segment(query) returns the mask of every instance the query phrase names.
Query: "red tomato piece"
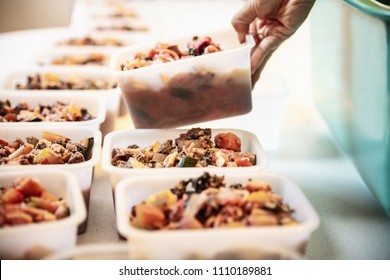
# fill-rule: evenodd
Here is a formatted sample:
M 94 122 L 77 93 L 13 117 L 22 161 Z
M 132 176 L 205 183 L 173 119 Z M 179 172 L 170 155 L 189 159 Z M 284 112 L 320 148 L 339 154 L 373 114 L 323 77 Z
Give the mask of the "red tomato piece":
M 229 132 L 227 133 L 220 133 L 217 135 L 215 137 L 214 141 L 217 148 L 219 148 L 231 150 L 236 152 L 240 152 L 241 150 L 241 141 L 239 137 L 233 133 Z

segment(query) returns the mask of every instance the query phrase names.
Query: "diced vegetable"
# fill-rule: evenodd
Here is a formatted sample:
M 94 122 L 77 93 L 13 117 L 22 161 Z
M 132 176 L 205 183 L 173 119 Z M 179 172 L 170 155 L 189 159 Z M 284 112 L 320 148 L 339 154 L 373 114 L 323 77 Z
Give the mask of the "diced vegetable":
M 50 148 L 46 148 L 42 150 L 41 150 L 35 158 L 34 157 L 33 163 L 36 164 L 61 164 L 64 162 L 60 159 L 62 158 L 57 154 Z
M 67 140 L 69 139 L 65 137 L 51 132 L 45 131 L 44 130 L 42 137 L 42 138 L 47 140 L 51 142 L 53 142 L 57 140 Z
M 90 138 L 85 138 L 83 142 L 83 146 L 87 148 L 86 149 L 84 156 L 85 160 L 86 160 L 90 159 L 92 155 L 92 151 L 94 144 L 94 138 L 92 137 L 88 137 Z
M 225 149 L 232 150 L 236 152 L 240 152 L 241 150 L 241 143 L 240 138 L 236 135 L 233 133 L 229 132 L 227 133 L 221 133 L 215 136 L 215 139 L 214 139 L 216 147 Z
M 18 182 L 16 189 L 21 191 L 24 196 L 35 196 L 40 197 L 44 189 L 40 182 L 39 183 L 36 179 L 30 178 L 24 178 L 19 181 Z
M 197 159 L 189 156 L 184 156 L 179 162 L 177 165 L 177 167 L 195 167 L 197 165 L 198 161 Z

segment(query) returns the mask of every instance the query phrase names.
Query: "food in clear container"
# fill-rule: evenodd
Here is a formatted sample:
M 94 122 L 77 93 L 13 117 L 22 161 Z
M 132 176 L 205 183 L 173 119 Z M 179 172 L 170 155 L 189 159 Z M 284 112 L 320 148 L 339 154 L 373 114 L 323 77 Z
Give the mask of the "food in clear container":
M 221 51 L 220 45 L 214 42 L 209 36 L 202 37 L 194 36 L 191 41 L 187 42 L 187 46 L 184 50 L 180 50 L 179 46 L 175 44 L 172 45 L 167 43 L 159 42 L 156 44 L 155 48 L 151 49 L 148 53 L 137 53 L 133 59 L 125 62 L 120 66 L 123 71 L 135 69 L 152 65 L 159 64 L 192 57 L 204 55 L 215 52 Z
M 88 111 L 88 110 L 73 102 L 69 103 L 57 101 L 51 104 L 40 104 L 37 106 L 31 106 L 26 102 L 22 102 L 12 105 L 9 100 L 0 101 L 0 122 L 68 122 L 87 121 L 94 118 Z
M 293 217 L 294 210 L 284 203 L 282 197 L 272 191 L 272 187 L 266 182 L 257 181 L 249 178 L 246 184 L 237 183 L 226 185 L 224 176 L 212 175 L 205 171 L 201 176 L 180 181 L 169 190 L 161 191 L 150 195 L 142 202 L 133 206 L 131 210 L 130 221 L 133 227 L 149 230 L 161 230 L 198 229 L 228 227 L 232 228 L 266 226 L 293 226 L 299 224 Z M 188 190 L 188 186 L 192 186 L 193 191 Z
M 162 168 L 177 167 L 181 168 L 196 167 L 239 167 L 254 166 L 256 163 L 256 154 L 241 151 L 241 139 L 233 133 L 229 132 L 216 134 L 213 142 L 211 129 L 193 128 L 184 133 L 180 134 L 177 139 L 168 139 L 162 143 L 155 141 L 147 147 L 141 148 L 134 142 L 126 148 L 115 147 L 112 151 L 112 165 L 123 168 Z
M 46 190 L 44 185 L 37 178 L 29 177 L 15 179 L 12 185 L 0 185 L 0 228 L 29 224 L 33 223 L 52 222 L 66 217 L 70 215 L 66 199 L 56 196 Z
M 0 139 L 0 165 L 34 165 L 57 164 L 75 164 L 87 161 L 92 157 L 92 152 L 94 144 L 94 137 L 88 137 L 78 142 L 72 142 L 69 138 L 53 133 L 44 130 L 41 140 L 34 137 L 28 137 L 24 140 L 18 138 L 11 142 Z
M 209 36 L 195 36 L 187 42 L 184 48 L 177 44 L 157 43 L 152 49 L 141 51 L 131 50 L 132 57 L 125 57 L 125 52 L 118 56 L 115 74 L 130 113 L 135 128 L 171 128 L 216 119 L 245 114 L 251 111 L 252 107 L 251 96 L 251 89 L 249 62 L 245 56 L 241 59 L 229 57 L 233 52 L 231 48 L 226 50 Z
M 56 74 L 52 73 L 46 73 L 40 74 L 38 73 L 34 75 L 28 76 L 25 83 L 18 83 L 15 85 L 15 89 L 20 90 L 90 90 L 111 89 L 115 87 L 108 78 L 96 78 L 96 79 L 81 77 L 77 75 L 70 75 L 65 79 Z

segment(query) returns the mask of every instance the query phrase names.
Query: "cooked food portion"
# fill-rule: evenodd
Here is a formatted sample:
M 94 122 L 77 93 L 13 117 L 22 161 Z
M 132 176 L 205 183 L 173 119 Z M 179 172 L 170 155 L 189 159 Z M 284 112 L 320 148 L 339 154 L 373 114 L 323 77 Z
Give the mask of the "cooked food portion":
M 231 228 L 265 226 L 292 226 L 298 223 L 293 217 L 294 212 L 283 200 L 281 196 L 273 192 L 270 185 L 265 182 L 256 181 L 249 178 L 246 184 L 237 183 L 229 186 L 226 185 L 224 176 L 211 175 L 206 171 L 202 176 L 180 181 L 169 190 L 163 191 L 150 195 L 142 202 L 132 207 L 130 221 L 133 226 L 141 229 L 156 230 L 198 229 L 227 227 Z M 195 191 L 187 191 L 190 185 Z
M 125 25 L 107 25 L 97 26 L 95 29 L 99 31 L 138 31 L 143 32 L 148 31 L 148 28 L 147 28 L 143 26 L 129 25 L 123 24 Z
M 252 166 L 256 164 L 256 154 L 241 151 L 241 141 L 238 136 L 230 132 L 216 135 L 213 142 L 212 137 L 211 129 L 192 128 L 175 139 L 168 139 L 161 143 L 156 140 L 147 147 L 141 148 L 136 144 L 129 145 L 127 148 L 114 148 L 112 151 L 112 165 L 123 168 L 158 168 L 181 167 L 239 167 Z
M 154 48 L 150 50 L 146 53 L 137 53 L 133 59 L 128 61 L 121 65 L 121 70 L 130 70 L 155 64 L 159 64 L 190 57 L 198 56 L 210 53 L 221 51 L 219 45 L 212 41 L 212 39 L 208 36 L 202 37 L 194 36 L 191 41 L 187 42 L 187 48 L 184 50 L 180 50 L 178 45 L 173 45 L 166 43 L 158 42 Z
M 123 46 L 123 43 L 119 40 L 115 38 L 108 37 L 104 38 L 95 38 L 88 36 L 84 37 L 78 38 L 72 38 L 59 42 L 58 45 L 77 46 L 112 46 L 116 47 Z
M 110 89 L 116 87 L 106 78 L 95 78 L 97 79 L 86 78 L 76 75 L 69 76 L 65 79 L 56 74 L 50 73 L 43 74 L 38 74 L 31 76 L 27 76 L 27 81 L 23 84 L 19 83 L 15 85 L 15 89 L 20 90 L 89 90 Z
M 91 53 L 87 55 L 65 55 L 54 57 L 54 58 L 50 60 L 48 64 L 55 65 L 107 65 L 109 60 L 107 56 L 103 54 L 99 53 Z
M 26 177 L 27 178 L 19 178 L 14 181 L 12 185 L 0 185 L 0 228 L 34 223 L 49 222 L 58 220 L 68 216 L 70 212 L 65 199 L 58 197 L 47 191 L 38 179 Z
M 85 121 L 90 120 L 94 118 L 87 110 L 76 103 L 66 103 L 57 101 L 50 105 L 39 104 L 38 106 L 31 106 L 26 102 L 21 102 L 13 106 L 11 105 L 10 101 L 6 100 L 4 101 L 0 100 L 0 123 L 3 122 L 62 122 Z
M 78 142 L 73 142 L 68 138 L 60 135 L 45 131 L 41 140 L 34 137 L 27 137 L 25 141 L 19 138 L 16 139 L 12 142 L 8 142 L 4 140 L 0 139 L 0 165 L 26 165 L 49 164 L 75 164 L 87 161 L 92 157 L 92 153 L 94 142 L 94 137 L 88 137 Z

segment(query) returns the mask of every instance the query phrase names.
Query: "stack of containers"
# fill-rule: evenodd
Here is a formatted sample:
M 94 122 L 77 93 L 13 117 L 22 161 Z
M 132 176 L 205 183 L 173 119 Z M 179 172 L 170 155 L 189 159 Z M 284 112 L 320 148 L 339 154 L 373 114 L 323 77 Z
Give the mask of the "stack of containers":
M 0 94 L 1 113 L 0 132 L 0 149 L 2 153 L 0 157 L 0 173 L 5 176 L 1 178 L 0 185 L 3 186 L 9 184 L 9 178 L 41 177 L 44 185 L 57 181 L 61 184 L 50 186 L 51 190 L 56 194 L 63 193 L 63 198 L 70 200 L 70 216 L 63 221 L 56 222 L 52 225 L 47 225 L 43 223 L 31 225 L 19 225 L 9 228 L 1 229 L 2 244 L 7 247 L 2 248 L 2 258 L 39 258 L 43 252 L 49 253 L 64 248 L 63 246 L 75 246 L 77 233 L 82 233 L 86 230 L 87 222 L 86 210 L 88 207 L 93 174 L 93 168 L 99 163 L 101 150 L 101 137 L 100 126 L 105 118 L 105 105 L 103 100 L 93 95 L 81 95 L 74 93 L 63 94 L 57 91 L 52 93 L 41 91 L 17 91 L 13 89 L 7 89 L 4 82 Z M 62 152 L 73 153 L 75 148 L 53 143 L 65 138 L 73 143 L 77 143 L 85 149 L 85 153 L 80 151 L 83 156 L 83 162 L 76 160 L 71 164 L 61 157 Z M 40 253 L 29 255 L 30 251 L 37 247 L 41 248 Z M 82 119 L 83 114 L 90 115 L 91 119 Z M 84 201 L 81 205 L 76 201 L 79 197 Z M 19 143 L 23 144 L 18 148 L 12 148 Z M 50 117 L 42 120 L 44 113 Z M 39 239 L 47 235 L 53 238 Z M 57 174 L 61 171 L 67 171 L 62 174 Z M 11 151 L 10 155 L 4 152 Z M 25 164 L 24 160 L 30 162 Z
M 148 23 L 148 9 L 140 3 L 135 2 L 130 5 L 125 1 L 106 1 L 102 2 L 90 1 L 77 1 L 74 6 L 71 23 L 67 31 L 56 38 L 52 46 L 36 56 L 33 62 L 35 66 L 45 66 L 46 72 L 61 75 L 77 73 L 87 79 L 93 79 L 97 76 L 104 76 L 111 84 L 112 88 L 96 89 L 93 94 L 101 97 L 105 100 L 106 106 L 106 118 L 101 128 L 103 137 L 109 132 L 114 130 L 115 118 L 118 114 L 122 115 L 126 114 L 126 109 L 119 90 L 109 76 L 108 65 L 112 52 L 122 47 L 133 44 L 138 44 L 148 40 L 153 31 Z M 116 30 L 114 27 L 120 24 L 126 25 L 128 21 L 135 26 L 140 26 L 139 31 L 136 28 L 127 30 L 123 29 Z M 99 28 L 105 26 L 108 28 Z
M 54 39 L 51 46 L 36 55 L 35 59 L 22 70 L 9 72 L 2 78 L 0 88 L 0 151 L 8 150 L 15 144 L 24 143 L 21 148 L 13 153 L 12 160 L 3 154 L 0 158 L 0 186 L 9 185 L 11 180 L 28 176 L 36 177 L 54 193 L 68 200 L 70 215 L 64 221 L 53 223 L 45 223 L 7 227 L 0 229 L 2 259 L 40 258 L 47 253 L 52 253 L 66 247 L 71 249 L 76 243 L 76 235 L 85 232 L 87 225 L 87 213 L 93 176 L 93 168 L 99 163 L 103 135 L 113 130 L 120 102 L 120 91 L 109 76 L 107 65 L 113 50 L 132 43 L 140 43 L 141 38 L 147 38 L 148 33 L 139 36 L 117 32 L 112 34 L 107 31 L 89 30 L 87 24 L 81 32 L 75 32 L 73 24 L 64 33 L 60 31 L 58 37 Z M 64 139 L 69 139 L 73 143 L 68 149 L 77 149 L 83 155 L 89 154 L 85 161 L 68 164 L 58 158 L 59 153 L 65 152 L 68 147 L 57 145 Z M 57 109 L 53 104 L 59 104 L 58 115 L 62 118 L 61 122 L 52 118 L 41 121 L 38 112 Z M 31 157 L 25 148 L 29 139 L 35 139 L 39 141 L 36 145 L 44 142 L 46 146 L 33 146 Z M 33 164 L 21 166 L 23 159 L 16 160 L 25 153 L 27 158 L 33 158 Z M 76 3 L 73 19 L 77 14 L 86 20 L 90 17 L 86 14 L 82 15 Z M 86 120 L 76 120 L 74 116 L 88 114 L 93 118 Z M 79 198 L 85 202 L 80 205 Z M 34 160 L 39 156 L 41 160 Z M 125 14 L 126 10 L 119 11 Z M 67 104 L 67 109 L 62 109 Z M 57 185 L 52 184 L 59 181 Z

